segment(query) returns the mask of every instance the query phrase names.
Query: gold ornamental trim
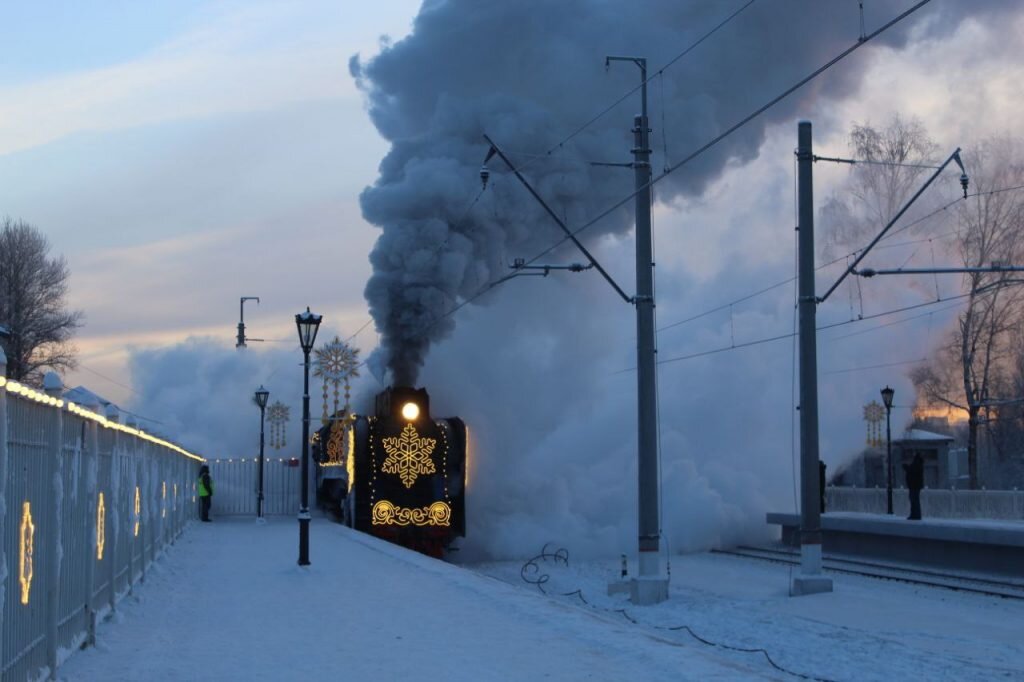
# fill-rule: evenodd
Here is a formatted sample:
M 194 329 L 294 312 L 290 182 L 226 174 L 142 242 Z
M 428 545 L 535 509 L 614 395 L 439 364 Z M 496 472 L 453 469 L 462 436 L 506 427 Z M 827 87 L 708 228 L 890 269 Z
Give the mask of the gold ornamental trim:
M 450 526 L 451 508 L 447 503 L 439 501 L 433 503 L 427 507 L 417 508 L 408 508 L 400 507 L 387 500 L 380 500 L 374 506 L 372 512 L 372 525 L 394 525 L 405 526 L 409 525 L 422 526 Z

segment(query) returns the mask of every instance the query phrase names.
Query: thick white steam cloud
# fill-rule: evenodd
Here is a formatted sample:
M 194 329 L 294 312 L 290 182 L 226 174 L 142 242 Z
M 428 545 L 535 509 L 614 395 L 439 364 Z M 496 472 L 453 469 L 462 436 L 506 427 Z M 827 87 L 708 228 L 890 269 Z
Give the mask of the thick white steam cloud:
M 590 165 L 594 161 L 629 162 L 632 116 L 639 108 L 638 94 L 559 147 L 569 133 L 638 82 L 638 71 L 626 63 L 604 70 L 605 55 L 645 56 L 651 74 L 742 3 L 545 1 L 501 2 L 427 0 L 408 36 L 367 61 L 353 56 L 350 70 L 367 97 L 370 117 L 392 148 L 381 163 L 379 179 L 361 195 L 364 217 L 383 230 L 370 257 L 374 272 L 364 291 L 382 338 L 377 353 L 398 384 L 422 383 L 432 392 L 435 416 L 460 415 L 471 425 L 475 448 L 471 477 L 469 556 L 521 556 L 554 539 L 584 554 L 608 554 L 635 545 L 635 373 L 617 371 L 633 367 L 633 316 L 596 277 L 520 278 L 502 286 L 456 315 L 446 313 L 507 272 L 512 257 L 533 257 L 562 238 L 558 229 L 497 159 L 490 162 L 491 184 L 482 195 L 477 174 L 488 147 L 481 136 L 486 132 L 520 165 L 535 188 L 573 228 L 631 192 L 631 172 Z M 764 509 L 793 506 L 791 346 L 782 343 L 723 362 L 704 360 L 660 371 L 663 510 L 666 538 L 674 551 L 721 545 L 764 534 Z M 855 42 L 860 29 L 857 2 L 756 2 L 713 37 L 649 83 L 655 171 L 684 156 Z M 727 200 L 752 232 L 772 226 L 780 237 L 766 238 L 765 272 L 748 263 L 743 278 L 728 272 L 688 273 L 678 257 L 659 270 L 659 306 L 690 311 L 749 290 L 749 283 L 773 280 L 772 267 L 791 260 L 791 189 L 786 148 L 773 149 L 779 181 L 758 183 L 773 194 L 758 198 L 715 187 L 723 175 L 758 157 L 773 125 L 794 125 L 811 108 L 856 93 L 871 49 L 896 47 L 953 31 L 968 9 L 978 18 L 1007 10 L 1012 2 L 935 4 L 896 27 L 657 186 L 661 219 L 679 222 L 668 208 L 696 208 L 707 191 Z M 790 292 L 783 290 L 726 319 L 711 319 L 688 339 L 693 347 L 713 347 L 739 335 L 757 335 L 792 316 Z M 632 208 L 628 204 L 582 234 L 625 288 L 632 290 L 631 229 Z M 871 2 L 868 31 L 906 9 L 909 2 Z M 670 240 L 692 264 L 715 239 Z M 822 401 L 833 400 L 852 384 L 823 381 Z M 546 255 L 545 263 L 580 260 L 570 247 Z M 821 449 L 826 460 L 836 458 L 826 428 Z

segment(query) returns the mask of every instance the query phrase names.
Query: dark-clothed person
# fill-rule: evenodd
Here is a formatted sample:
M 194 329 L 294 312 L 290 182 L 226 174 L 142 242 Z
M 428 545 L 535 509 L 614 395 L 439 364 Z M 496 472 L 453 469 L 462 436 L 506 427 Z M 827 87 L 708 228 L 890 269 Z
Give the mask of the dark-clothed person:
M 906 476 L 906 484 L 909 491 L 910 507 L 910 511 L 909 520 L 922 520 L 921 509 L 920 496 L 924 481 L 924 462 L 919 452 L 914 457 L 910 464 L 903 464 Z
M 820 504 L 820 512 L 825 514 L 826 508 L 826 485 L 827 479 L 826 472 L 827 466 L 823 461 L 819 460 L 819 482 Z
M 197 483 L 198 494 L 200 499 L 200 517 L 202 522 L 211 522 L 209 516 L 213 492 L 213 486 L 208 465 L 202 465 L 200 469 L 200 474 Z

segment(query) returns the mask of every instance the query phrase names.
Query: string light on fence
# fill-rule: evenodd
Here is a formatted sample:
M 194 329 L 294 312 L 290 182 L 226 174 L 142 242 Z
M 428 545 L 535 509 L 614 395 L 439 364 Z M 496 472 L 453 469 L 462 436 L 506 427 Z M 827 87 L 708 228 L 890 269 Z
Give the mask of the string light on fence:
M 140 529 L 141 509 L 140 489 L 138 485 L 135 487 L 134 510 L 134 535 L 136 538 L 139 534 Z
M 29 604 L 30 589 L 33 576 L 34 534 L 35 526 L 32 519 L 30 501 L 24 501 L 22 518 L 20 529 L 19 578 L 21 590 L 21 604 L 25 605 Z
M 102 560 L 104 551 L 105 539 L 105 502 L 102 490 L 98 495 L 96 528 L 97 552 L 97 560 Z

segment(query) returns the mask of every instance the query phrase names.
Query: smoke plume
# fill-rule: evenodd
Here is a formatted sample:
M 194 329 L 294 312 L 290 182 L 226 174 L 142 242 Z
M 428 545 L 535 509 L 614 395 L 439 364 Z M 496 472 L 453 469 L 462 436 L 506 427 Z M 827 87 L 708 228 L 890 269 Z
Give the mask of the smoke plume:
M 353 56 L 349 69 L 368 99 L 370 117 L 392 148 L 380 165 L 380 178 L 361 195 L 364 217 L 383 230 L 370 257 L 374 271 L 364 291 L 383 341 L 380 351 L 397 384 L 413 384 L 432 344 L 450 334 L 455 325 L 449 311 L 507 272 L 512 257 L 531 257 L 560 239 L 558 229 L 498 160 L 491 163 L 494 181 L 480 197 L 478 170 L 488 148 L 481 135 L 488 132 L 571 227 L 582 223 L 627 193 L 631 179 L 625 171 L 590 165 L 592 161 L 629 162 L 632 114 L 639 109 L 638 94 L 593 123 L 564 146 L 556 146 L 574 129 L 639 81 L 639 71 L 630 63 L 615 63 L 606 72 L 605 55 L 646 56 L 650 75 L 742 4 L 648 0 L 636 3 L 573 1 L 478 2 L 471 0 L 427 0 L 415 21 L 412 34 L 367 61 Z M 649 83 L 655 170 L 687 154 L 856 41 L 860 30 L 857 2 L 756 2 L 704 43 Z M 680 197 L 696 197 L 726 166 L 754 159 L 771 123 L 795 119 L 815 100 L 855 92 L 866 56 L 862 53 L 847 60 L 658 185 L 658 200 L 668 204 Z M 912 30 L 931 33 L 950 30 L 965 5 L 946 3 L 938 11 L 922 12 L 878 37 L 867 48 L 903 46 Z M 624 234 L 632 225 L 628 205 L 584 233 L 590 242 L 605 234 Z M 870 2 L 866 22 L 868 32 L 907 8 L 908 2 Z M 996 11 L 1006 3 L 987 3 L 982 12 Z M 564 248 L 550 257 L 578 257 Z
M 490 135 L 571 228 L 580 226 L 632 191 L 632 173 L 592 162 L 629 162 L 638 93 L 583 126 L 640 79 L 633 63 L 604 64 L 606 55 L 647 57 L 654 174 L 683 158 L 859 40 L 859 2 L 756 2 L 663 73 L 658 69 L 743 4 L 667 0 L 636 2 L 427 0 L 406 39 L 385 44 L 373 59 L 352 58 L 349 69 L 365 94 L 373 123 L 391 146 L 376 181 L 361 196 L 364 217 L 382 231 L 370 257 L 374 272 L 364 291 L 382 339 L 376 354 L 399 384 L 422 382 L 432 391 L 434 416 L 462 415 L 472 428 L 466 557 L 519 557 L 554 539 L 585 555 L 609 554 L 635 544 L 636 465 L 635 341 L 633 313 L 593 274 L 513 279 L 451 315 L 452 310 L 507 273 L 512 258 L 533 258 L 563 238 L 557 227 L 497 158 L 490 161 L 491 182 L 482 193 L 478 175 Z M 947 45 L 970 35 L 960 24 L 999 34 L 1013 2 L 933 3 L 895 26 L 656 186 L 658 313 L 678 321 L 792 273 L 792 154 L 797 119 L 810 118 L 835 139 L 845 137 L 851 103 L 867 87 L 864 76 L 907 46 Z M 701 357 L 659 367 L 663 536 L 669 550 L 692 550 L 765 537 L 764 510 L 797 507 L 794 366 L 792 344 L 782 343 L 714 356 L 701 352 L 793 330 L 793 293 L 783 287 L 728 311 L 659 332 L 659 359 Z M 909 384 L 895 371 L 846 374 L 848 368 L 878 363 L 879 338 L 852 334 L 840 327 L 820 340 L 821 456 L 831 467 L 864 442 L 859 410 L 887 382 L 909 403 Z M 580 235 L 627 292 L 632 290 L 632 208 L 628 203 Z M 910 0 L 864 2 L 868 34 L 912 5 Z M 929 339 L 932 317 L 898 328 L 902 338 Z M 914 292 L 888 287 L 885 308 L 918 302 Z M 822 325 L 846 319 L 845 305 L 834 304 L 819 311 Z M 562 263 L 581 260 L 564 245 L 537 262 Z M 922 351 L 891 345 L 900 360 L 915 359 Z M 853 283 L 841 290 L 855 316 Z

